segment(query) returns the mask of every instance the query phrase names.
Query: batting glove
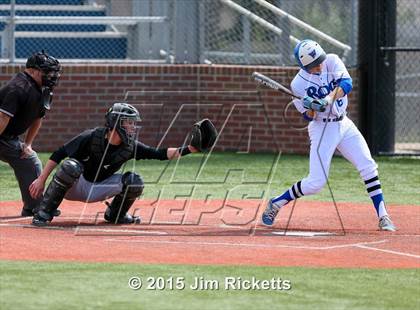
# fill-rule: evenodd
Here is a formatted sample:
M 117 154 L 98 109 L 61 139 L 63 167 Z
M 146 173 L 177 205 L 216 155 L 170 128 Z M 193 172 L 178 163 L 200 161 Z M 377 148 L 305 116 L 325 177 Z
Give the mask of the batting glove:
M 303 106 L 307 109 L 313 110 L 319 112 L 324 112 L 326 109 L 327 104 L 328 106 L 328 101 L 324 99 L 314 99 L 308 96 L 305 96 L 303 99 Z

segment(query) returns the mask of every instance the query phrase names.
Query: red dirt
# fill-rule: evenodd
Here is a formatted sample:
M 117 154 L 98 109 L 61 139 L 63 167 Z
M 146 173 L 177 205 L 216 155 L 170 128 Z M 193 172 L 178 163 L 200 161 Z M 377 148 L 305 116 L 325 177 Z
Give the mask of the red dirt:
M 302 201 L 297 202 L 288 227 L 290 233 L 306 231 L 335 233 L 330 236 L 303 237 L 274 234 L 284 230 L 292 209 L 292 203 L 281 210 L 278 221 L 272 229 L 255 225 L 255 218 L 259 220 L 263 207 L 258 200 L 226 201 L 216 200 L 187 202 L 182 200 L 153 202 L 141 200 L 136 203 L 136 213 L 142 217 L 142 225 L 114 225 L 103 223 L 104 204 L 86 204 L 66 201 L 61 207 L 62 215 L 54 219 L 49 228 L 36 228 L 30 225 L 31 219 L 18 217 L 20 213 L 20 202 L 0 202 L 0 259 L 23 260 L 140 263 L 198 264 L 255 265 L 284 266 L 392 268 L 420 268 L 420 206 L 387 206 L 399 231 L 391 233 L 378 231 L 376 215 L 372 206 L 367 204 L 339 203 L 338 208 L 346 232 L 341 231 L 341 225 L 333 204 Z

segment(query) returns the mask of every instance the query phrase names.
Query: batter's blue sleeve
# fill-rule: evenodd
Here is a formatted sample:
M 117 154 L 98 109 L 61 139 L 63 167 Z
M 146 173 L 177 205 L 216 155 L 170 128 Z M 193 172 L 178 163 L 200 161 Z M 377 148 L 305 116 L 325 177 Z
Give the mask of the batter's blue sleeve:
M 352 84 L 352 79 L 350 78 L 346 78 L 338 80 L 338 86 L 341 87 L 346 95 L 351 91 L 353 87 Z

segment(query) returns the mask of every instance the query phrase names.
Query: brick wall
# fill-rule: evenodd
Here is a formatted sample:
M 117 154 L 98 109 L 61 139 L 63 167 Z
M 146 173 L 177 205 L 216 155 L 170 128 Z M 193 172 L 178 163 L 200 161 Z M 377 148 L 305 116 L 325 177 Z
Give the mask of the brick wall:
M 258 71 L 272 77 L 281 83 L 288 86 L 296 73 L 296 68 L 216 65 L 73 65 L 65 65 L 61 81 L 55 92 L 52 110 L 48 113 L 38 136 L 35 141 L 35 149 L 42 151 L 52 151 L 67 140 L 85 129 L 102 125 L 104 121 L 104 113 L 113 102 L 126 101 L 134 105 L 139 109 L 143 120 L 139 139 L 148 145 L 177 146 L 182 144 L 194 122 L 205 117 L 212 119 L 221 133 L 217 145 L 217 150 L 228 150 L 245 152 L 280 151 L 284 153 L 308 153 L 308 139 L 306 130 L 296 130 L 290 127 L 303 127 L 305 123 L 292 105 L 284 116 L 285 107 L 290 100 L 289 96 L 264 88 L 258 88 L 250 77 L 253 71 Z M 350 97 L 350 117 L 358 124 L 357 96 L 358 92 L 358 72 L 353 69 L 349 71 L 353 78 L 354 89 Z M 13 75 L 24 67 L 7 65 L 0 68 L 0 82 L 3 86 Z

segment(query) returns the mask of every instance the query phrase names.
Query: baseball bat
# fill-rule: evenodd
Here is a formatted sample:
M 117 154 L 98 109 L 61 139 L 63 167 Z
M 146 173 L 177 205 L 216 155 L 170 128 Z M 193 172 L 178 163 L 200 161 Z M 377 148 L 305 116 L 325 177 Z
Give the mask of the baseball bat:
M 257 82 L 275 90 L 282 92 L 291 96 L 298 99 L 302 99 L 301 97 L 293 94 L 292 91 L 287 88 L 278 82 L 265 75 L 258 72 L 253 72 L 252 74 L 252 78 Z

